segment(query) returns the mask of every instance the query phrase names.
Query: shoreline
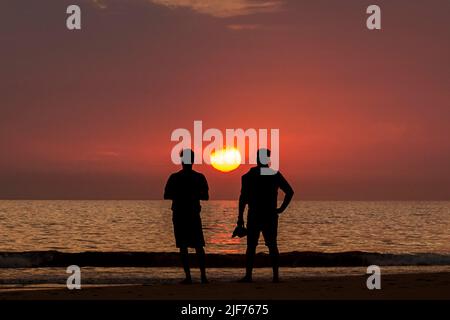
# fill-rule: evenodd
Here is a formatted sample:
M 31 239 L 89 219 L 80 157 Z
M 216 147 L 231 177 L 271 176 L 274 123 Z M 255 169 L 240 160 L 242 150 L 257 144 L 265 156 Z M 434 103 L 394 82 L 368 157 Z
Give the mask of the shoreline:
M 71 265 L 76 265 L 82 267 L 175 267 L 179 266 L 179 254 L 175 252 L 126 252 L 122 251 L 114 252 L 93 251 L 79 252 L 44 251 L 30 251 L 26 252 L 0 252 L 0 268 L 20 268 L 65 267 Z M 281 267 L 359 267 L 372 265 L 385 266 L 394 266 L 437 265 L 441 266 L 450 265 L 450 254 L 436 253 L 386 253 L 355 251 L 332 252 L 299 251 L 281 252 L 279 262 Z M 245 254 L 239 253 L 222 254 L 218 253 L 207 253 L 206 258 L 206 268 L 242 268 L 245 264 Z M 271 267 L 269 254 L 260 252 L 256 254 L 254 268 Z M 191 267 L 197 267 L 197 260 L 195 254 L 190 253 Z
M 432 300 L 450 300 L 450 272 L 430 273 L 390 274 L 381 276 L 381 290 L 369 290 L 366 286 L 367 275 L 308 277 L 300 277 L 277 283 L 272 283 L 268 280 L 258 280 L 253 283 L 245 284 L 235 282 L 214 280 L 205 285 L 198 283 L 198 279 L 194 278 L 194 284 L 190 285 L 172 284 L 162 284 L 144 285 L 140 284 L 126 285 L 87 286 L 79 290 L 69 290 L 65 288 L 0 288 L 0 300 L 392 300 Z

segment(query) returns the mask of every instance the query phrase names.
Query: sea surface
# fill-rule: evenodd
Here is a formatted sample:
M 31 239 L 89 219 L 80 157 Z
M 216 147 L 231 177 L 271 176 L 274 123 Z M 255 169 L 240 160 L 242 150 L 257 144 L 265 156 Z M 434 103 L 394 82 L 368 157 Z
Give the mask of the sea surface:
M 177 252 L 174 241 L 170 207 L 170 202 L 166 201 L 0 201 L 0 252 L 14 252 L 54 250 L 66 252 L 104 251 Z M 281 252 L 298 251 L 335 252 L 350 251 L 361 251 L 387 253 L 450 253 L 450 202 L 355 202 L 337 201 L 333 202 L 295 201 L 279 218 L 279 247 Z M 237 219 L 237 201 L 211 201 L 203 203 L 202 216 L 207 253 L 244 253 L 246 238 L 230 238 Z M 262 245 L 260 250 L 266 249 Z
M 0 203 L 0 284 L 3 288 L 10 286 L 64 284 L 68 276 L 62 266 L 48 267 L 57 257 L 85 252 L 94 252 L 87 259 L 96 263 L 82 268 L 84 284 L 106 284 L 172 282 L 182 278 L 183 274 L 176 259 L 165 253 L 176 252 L 171 219 L 170 202 L 166 201 L 2 201 Z M 365 263 L 380 262 L 384 265 L 383 272 L 393 273 L 416 272 L 450 272 L 450 202 L 372 202 L 350 201 L 295 201 L 279 218 L 279 251 L 288 254 L 286 261 L 293 261 L 293 268 L 289 265 L 282 269 L 283 278 L 310 276 L 365 274 Z M 230 238 L 237 219 L 237 201 L 210 201 L 203 203 L 202 215 L 207 253 L 231 257 L 227 262 L 232 265 L 236 255 L 245 253 L 246 238 Z M 123 263 L 123 257 L 140 263 L 139 253 L 158 253 L 156 263 L 173 267 L 144 268 L 140 266 L 102 267 L 104 256 L 97 253 L 112 253 L 112 263 Z M 232 280 L 242 275 L 242 268 L 231 267 L 209 269 L 210 278 L 220 281 Z M 255 272 L 257 278 L 270 278 L 270 268 L 258 268 Z M 258 252 L 267 252 L 261 237 Z M 317 253 L 326 255 L 313 264 Z M 335 266 L 328 264 L 334 259 L 340 263 Z M 360 251 L 364 253 L 345 255 L 351 251 Z M 309 260 L 303 265 L 305 257 Z M 350 265 L 343 268 L 342 263 Z

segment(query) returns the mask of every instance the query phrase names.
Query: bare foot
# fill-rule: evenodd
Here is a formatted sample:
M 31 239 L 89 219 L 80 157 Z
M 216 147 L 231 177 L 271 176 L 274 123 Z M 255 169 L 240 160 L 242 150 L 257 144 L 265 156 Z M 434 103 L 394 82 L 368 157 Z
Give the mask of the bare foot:
M 237 281 L 240 283 L 252 283 L 253 281 L 251 277 L 246 276 L 241 279 Z
M 192 279 L 191 278 L 187 278 L 183 280 L 179 283 L 182 284 L 192 284 Z

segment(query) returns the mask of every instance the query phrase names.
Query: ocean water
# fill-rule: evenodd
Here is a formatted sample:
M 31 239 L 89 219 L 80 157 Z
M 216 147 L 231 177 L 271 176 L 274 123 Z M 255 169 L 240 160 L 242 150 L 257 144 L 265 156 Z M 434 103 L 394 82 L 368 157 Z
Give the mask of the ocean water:
M 15 252 L 55 250 L 64 252 L 109 251 L 175 252 L 170 206 L 170 201 L 0 201 L 0 252 Z M 280 216 L 279 231 L 279 247 L 281 252 L 302 251 L 332 252 L 355 251 L 362 251 L 388 253 L 429 253 L 450 254 L 450 202 L 412 202 L 294 201 L 285 213 Z M 231 238 L 237 216 L 237 201 L 210 201 L 203 203 L 202 215 L 207 252 L 224 254 L 233 253 L 244 253 L 246 239 Z M 259 251 L 266 251 L 261 238 Z
M 123 262 L 122 252 L 176 252 L 172 229 L 170 202 L 166 201 L 0 201 L 0 291 L 25 287 L 64 287 L 68 275 L 64 266 L 45 267 L 45 261 L 53 261 L 58 255 L 47 251 L 57 251 L 63 253 L 94 252 L 119 252 L 114 263 Z M 324 267 L 320 258 L 314 267 L 282 267 L 281 274 L 284 280 L 299 277 L 354 275 L 365 275 L 365 265 L 381 262 L 383 273 L 428 272 L 450 272 L 450 202 L 330 202 L 294 201 L 286 212 L 280 216 L 279 231 L 279 246 L 282 253 L 297 251 L 312 251 L 322 253 L 337 253 L 351 251 L 379 252 L 387 255 L 358 255 L 363 261 L 362 265 L 344 253 L 337 256 L 338 261 L 352 261 L 349 267 Z M 149 284 L 178 282 L 184 275 L 177 261 L 162 255 L 155 259 L 169 259 L 171 267 L 82 267 L 83 285 Z M 204 203 L 202 214 L 207 253 L 232 254 L 245 252 L 245 239 L 231 238 L 237 215 L 237 201 L 210 201 Z M 234 281 L 243 275 L 243 268 L 208 268 L 208 275 L 212 281 Z M 266 280 L 271 278 L 271 268 L 256 268 L 255 279 Z M 95 253 L 95 262 L 103 262 L 104 257 Z M 262 239 L 258 251 L 266 252 Z M 198 279 L 198 270 L 194 269 L 192 274 Z M 46 251 L 29 255 L 28 251 Z

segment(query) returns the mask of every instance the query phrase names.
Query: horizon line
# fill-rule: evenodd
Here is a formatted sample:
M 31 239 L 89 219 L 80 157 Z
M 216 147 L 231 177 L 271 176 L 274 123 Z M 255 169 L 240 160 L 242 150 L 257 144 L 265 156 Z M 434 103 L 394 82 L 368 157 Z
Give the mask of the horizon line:
M 167 200 L 160 198 L 119 198 L 115 199 L 111 198 L 49 198 L 1 198 L 0 196 L 0 201 L 166 201 L 168 202 L 172 200 Z M 450 202 L 450 199 L 293 199 L 292 201 L 298 202 L 302 201 L 307 202 L 323 202 L 327 201 L 334 202 L 397 202 Z M 207 200 L 201 202 L 216 201 L 238 201 L 238 197 L 234 199 L 216 198 Z

